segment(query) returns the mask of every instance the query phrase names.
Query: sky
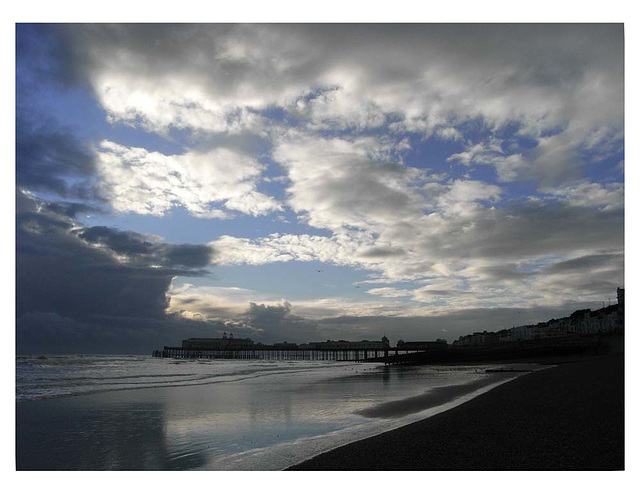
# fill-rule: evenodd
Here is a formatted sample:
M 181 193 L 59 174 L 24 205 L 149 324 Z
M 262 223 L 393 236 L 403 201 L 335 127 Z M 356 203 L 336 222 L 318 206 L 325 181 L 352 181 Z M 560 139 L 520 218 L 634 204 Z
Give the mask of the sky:
M 623 28 L 621 24 L 205 24 L 56 24 L 16 25 L 16 346 L 21 353 L 146 353 L 189 337 L 219 337 L 224 332 L 266 343 L 319 341 L 328 339 L 453 340 L 472 331 L 495 330 L 569 315 L 573 311 L 615 301 L 616 287 L 624 287 L 624 125 Z

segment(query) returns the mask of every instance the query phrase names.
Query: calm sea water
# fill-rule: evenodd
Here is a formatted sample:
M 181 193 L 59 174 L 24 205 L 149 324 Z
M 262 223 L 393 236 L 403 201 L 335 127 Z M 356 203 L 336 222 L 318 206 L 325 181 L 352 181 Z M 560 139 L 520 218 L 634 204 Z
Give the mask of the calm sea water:
M 134 356 L 22 356 L 17 358 L 17 469 L 154 469 L 216 469 L 267 470 L 282 469 L 342 444 L 373 435 L 423 418 L 456 405 L 516 376 L 512 373 L 488 373 L 484 370 L 509 366 L 492 364 L 459 366 L 388 367 L 377 364 L 323 361 L 179 360 Z

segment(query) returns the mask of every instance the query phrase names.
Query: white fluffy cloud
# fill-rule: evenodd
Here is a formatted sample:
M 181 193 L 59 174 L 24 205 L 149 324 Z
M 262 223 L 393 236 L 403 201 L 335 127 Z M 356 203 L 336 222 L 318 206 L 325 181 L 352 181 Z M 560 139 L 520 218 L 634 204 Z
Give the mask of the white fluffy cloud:
M 287 189 L 289 206 L 296 212 L 304 216 L 311 226 L 336 230 L 346 227 L 357 227 L 375 232 L 379 227 L 402 220 L 408 220 L 422 214 L 423 199 L 418 188 L 426 177 L 425 171 L 403 165 L 397 153 L 406 148 L 406 143 L 382 140 L 369 137 L 351 139 L 341 138 L 324 138 L 298 132 L 290 132 L 275 144 L 272 158 L 287 170 L 291 184 Z
M 350 235 L 337 235 L 330 237 L 320 236 L 285 234 L 273 234 L 269 236 L 253 240 L 228 236 L 224 236 L 208 244 L 217 251 L 214 261 L 218 264 L 240 264 L 259 265 L 268 263 L 292 261 L 310 261 L 333 262 L 337 264 L 358 264 L 354 256 L 359 252 L 375 244 L 370 236 L 362 233 Z
M 564 187 L 550 188 L 541 188 L 541 192 L 555 197 L 572 206 L 585 207 L 597 207 L 606 210 L 615 210 L 624 207 L 624 187 L 623 183 L 596 183 L 584 181 L 576 184 Z
M 395 132 L 416 132 L 458 142 L 465 138 L 460 124 L 481 119 L 489 134 L 470 144 L 469 154 L 476 145 L 490 146 L 496 137 L 495 132 L 506 125 L 516 125 L 519 134 L 534 139 L 538 145 L 521 152 L 502 150 L 484 160 L 496 166 L 502 179 L 510 181 L 521 175 L 543 180 L 557 179 L 580 165 L 580 150 L 602 152 L 620 145 L 623 125 L 622 26 L 613 25 L 491 25 L 462 26 L 436 25 L 326 25 L 187 25 L 183 26 L 95 25 L 66 27 L 73 49 L 74 71 L 85 76 L 112 121 L 122 121 L 162 133 L 174 128 L 211 132 L 268 132 L 269 122 L 263 111 L 279 107 L 311 130 L 335 129 L 367 130 L 386 127 Z
M 162 215 L 173 206 L 181 205 L 197 217 L 225 218 L 229 209 L 252 215 L 262 215 L 282 209 L 276 200 L 256 190 L 257 181 L 263 169 L 262 165 L 254 159 L 225 148 L 218 148 L 205 153 L 191 152 L 181 155 L 166 155 L 141 148 L 123 146 L 109 141 L 103 141 L 97 151 L 97 169 L 101 179 L 103 193 L 117 211 L 156 215 Z

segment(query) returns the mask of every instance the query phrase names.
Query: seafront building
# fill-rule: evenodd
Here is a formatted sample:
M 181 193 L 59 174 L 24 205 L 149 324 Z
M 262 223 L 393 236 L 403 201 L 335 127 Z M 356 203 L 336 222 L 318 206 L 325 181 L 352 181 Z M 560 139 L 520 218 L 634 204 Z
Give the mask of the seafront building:
M 189 350 L 234 350 L 249 349 L 253 347 L 255 343 L 251 339 L 247 338 L 242 339 L 234 338 L 231 332 L 228 337 L 225 331 L 222 338 L 191 338 L 182 341 L 182 349 Z
M 435 341 L 407 341 L 399 340 L 397 343 L 397 348 L 400 350 L 440 350 L 448 348 L 448 344 L 446 340 L 442 339 L 438 339 Z
M 384 350 L 389 348 L 389 340 L 385 335 L 381 341 L 371 341 L 367 340 L 355 341 L 340 340 L 336 341 L 328 340 L 324 342 L 310 342 L 301 347 L 313 349 L 320 349 L 359 350 Z
M 504 343 L 535 340 L 551 340 L 555 338 L 559 339 L 574 336 L 622 333 L 624 326 L 624 289 L 618 288 L 617 294 L 618 303 L 593 311 L 589 309 L 579 310 L 564 318 L 551 320 L 534 324 L 518 326 L 496 332 L 476 332 L 472 334 L 463 336 L 453 342 L 453 347 L 476 347 L 489 346 Z

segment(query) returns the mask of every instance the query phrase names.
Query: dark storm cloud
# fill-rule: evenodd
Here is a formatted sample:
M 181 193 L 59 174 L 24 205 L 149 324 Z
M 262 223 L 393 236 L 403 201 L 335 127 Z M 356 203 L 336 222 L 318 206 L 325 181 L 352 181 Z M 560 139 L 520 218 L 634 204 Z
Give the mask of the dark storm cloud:
M 72 58 L 73 53 L 66 38 L 62 25 L 44 24 L 16 24 L 16 57 L 17 81 L 19 86 L 18 97 L 18 105 L 23 106 L 29 106 L 29 96 L 41 89 L 43 83 L 52 83 L 62 86 L 70 87 L 79 83 L 81 78 L 76 70 L 77 65 Z
M 102 212 L 99 208 L 82 203 L 74 202 L 51 202 L 44 205 L 45 209 L 55 214 L 66 216 L 70 218 L 75 218 L 80 214 L 84 214 Z
M 88 148 L 67 129 L 61 127 L 51 118 L 40 119 L 35 115 L 18 114 L 16 130 L 16 181 L 19 186 L 34 191 L 54 193 L 62 197 L 96 200 L 99 196 L 91 182 L 95 169 L 95 160 Z
M 19 317 L 17 321 L 17 344 L 19 353 L 59 353 L 142 354 L 149 355 L 152 350 L 161 348 L 166 345 L 171 346 L 180 346 L 182 339 L 205 336 L 221 337 L 223 332 L 232 329 L 239 334 L 241 331 L 222 323 L 198 321 L 169 316 L 162 319 L 138 317 L 96 315 L 89 318 L 66 317 L 50 312 L 30 312 Z
M 165 293 L 169 286 L 172 272 L 155 269 L 134 267 L 118 263 L 106 250 L 88 247 L 73 236 L 71 223 L 35 212 L 22 212 L 17 215 L 17 311 L 19 316 L 28 312 L 54 312 L 62 316 L 86 316 L 105 314 L 162 318 L 166 305 Z
M 102 226 L 96 226 L 76 231 L 78 236 L 89 244 L 102 245 L 118 254 L 125 255 L 138 265 L 161 265 L 169 267 L 202 268 L 207 267 L 211 262 L 213 251 L 211 247 L 206 245 L 176 244 L 157 243 L 148 236 L 130 231 L 124 231 Z
M 154 244 L 146 239 L 144 235 L 128 231 L 121 231 L 107 227 L 101 226 L 96 226 L 81 230 L 77 235 L 82 239 L 90 243 L 97 244 L 103 244 L 108 248 L 118 253 L 124 253 L 130 255 L 150 255 Z
M 128 343 L 134 339 L 140 342 L 136 347 L 141 347 L 144 336 L 143 326 L 154 326 L 169 338 L 173 338 L 166 330 L 175 328 L 180 322 L 164 313 L 169 304 L 166 294 L 174 276 L 204 276 L 204 255 L 200 247 L 188 245 L 176 245 L 176 251 L 171 244 L 148 245 L 136 234 L 102 228 L 98 230 L 80 229 L 65 213 L 57 213 L 56 209 L 19 191 L 17 195 L 16 238 L 17 253 L 16 284 L 16 298 L 18 351 L 47 351 L 49 346 L 40 341 L 61 337 L 55 342 L 64 352 L 65 345 L 86 352 L 102 351 L 107 346 L 119 353 L 134 350 Z M 79 231 L 92 232 L 88 236 L 106 241 L 98 246 L 83 239 Z M 130 261 L 120 261 L 115 255 L 125 255 Z M 152 349 L 150 340 L 146 345 L 145 353 Z M 151 267 L 154 261 L 159 261 L 162 265 Z M 187 326 L 193 327 L 198 324 L 189 322 Z
M 180 244 L 161 244 L 156 249 L 156 256 L 162 258 L 165 263 L 188 268 L 202 268 L 208 266 L 211 262 L 213 255 L 213 250 L 210 246 L 202 245 Z
M 19 187 L 35 192 L 52 193 L 64 198 L 78 199 L 92 202 L 101 201 L 93 180 L 95 173 L 95 159 L 89 147 L 73 134 L 72 129 L 63 126 L 50 114 L 44 112 L 41 101 L 52 100 L 59 96 L 56 90 L 76 86 L 79 80 L 70 57 L 71 53 L 66 47 L 59 26 L 40 24 L 35 25 L 18 24 L 16 30 L 16 181 Z

